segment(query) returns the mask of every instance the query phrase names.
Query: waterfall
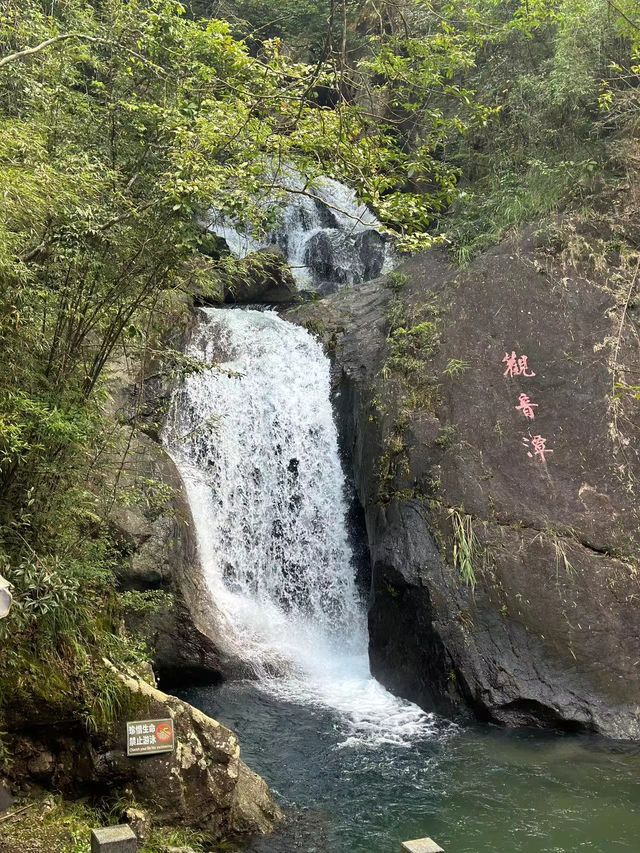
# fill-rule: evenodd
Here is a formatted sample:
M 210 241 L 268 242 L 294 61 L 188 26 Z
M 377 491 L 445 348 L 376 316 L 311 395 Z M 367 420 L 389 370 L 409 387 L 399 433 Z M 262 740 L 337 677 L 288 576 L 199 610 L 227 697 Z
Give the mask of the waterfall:
M 244 257 L 259 249 L 275 245 L 282 251 L 300 288 L 327 294 L 347 285 L 357 284 L 372 279 L 391 268 L 392 256 L 381 225 L 367 206 L 359 202 L 354 190 L 335 180 L 323 176 L 310 187 L 295 170 L 288 168 L 280 171 L 279 182 L 285 189 L 286 201 L 278 206 L 270 196 L 263 207 L 274 215 L 277 223 L 272 230 L 260 239 L 253 234 L 250 228 L 245 228 L 211 211 L 207 223 L 209 230 L 225 240 L 231 253 L 237 257 Z
M 230 650 L 250 666 L 262 688 L 293 702 L 317 703 L 335 710 L 346 723 L 348 743 L 356 741 L 406 743 L 434 723 L 422 710 L 389 694 L 369 674 L 365 609 L 358 590 L 346 522 L 345 481 L 339 457 L 337 435 L 331 406 L 329 363 L 318 342 L 306 331 L 269 311 L 203 309 L 187 355 L 202 363 L 203 369 L 189 375 L 175 393 L 164 439 L 184 479 L 195 523 L 199 552 L 211 594 L 226 623 L 218 628 Z

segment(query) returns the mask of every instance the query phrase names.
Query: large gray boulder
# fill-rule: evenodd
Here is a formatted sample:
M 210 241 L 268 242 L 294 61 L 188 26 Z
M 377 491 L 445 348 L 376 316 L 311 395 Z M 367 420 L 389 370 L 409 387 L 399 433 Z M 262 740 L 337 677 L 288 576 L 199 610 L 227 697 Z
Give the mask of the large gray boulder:
M 223 302 L 230 304 L 278 304 L 295 302 L 298 298 L 297 286 L 286 260 L 282 253 L 277 247 L 273 246 L 253 253 L 235 265 L 233 274 L 223 280 Z
M 117 673 L 131 695 L 131 703 L 138 719 L 173 719 L 176 746 L 173 752 L 133 759 L 126 756 L 126 737 L 124 724 L 114 728 L 100 751 L 96 751 L 96 778 L 107 781 L 117 779 L 125 781 L 137 802 L 151 809 L 154 823 L 175 826 L 186 826 L 203 831 L 211 838 L 228 840 L 269 833 L 282 818 L 282 813 L 272 798 L 266 783 L 240 760 L 240 746 L 233 732 L 195 708 L 175 697 L 166 694 L 132 674 Z
M 91 732 L 65 718 L 63 707 L 31 707 L 29 719 L 22 713 L 16 718 L 7 720 L 12 761 L 8 778 L 23 785 L 27 782 L 58 791 L 69 797 L 79 797 L 97 793 L 108 803 L 120 803 L 123 819 L 130 823 L 140 837 L 148 835 L 152 826 L 185 827 L 203 832 L 212 843 L 229 843 L 269 833 L 282 818 L 282 813 L 273 799 L 265 782 L 241 762 L 239 742 L 232 731 L 185 702 L 161 691 L 132 671 L 121 671 L 106 659 L 94 665 L 102 665 L 117 694 L 117 709 L 110 719 L 98 721 Z M 127 721 L 173 719 L 175 750 L 153 755 L 127 756 L 126 743 Z
M 629 395 L 615 400 L 612 366 L 638 365 L 637 318 L 629 311 L 620 336 L 621 304 L 607 282 L 587 278 L 540 254 L 531 238 L 503 243 L 460 272 L 437 251 L 406 261 L 399 276 L 344 290 L 316 305 L 301 306 L 288 316 L 322 334 L 335 360 L 338 410 L 360 500 L 364 506 L 371 559 L 370 654 L 373 673 L 392 690 L 425 706 L 509 725 L 545 725 L 598 732 L 616 738 L 640 739 L 640 651 L 639 478 L 640 404 Z M 522 411 L 522 393 L 535 405 L 533 421 Z M 537 435 L 547 440 L 543 458 Z M 516 369 L 509 371 L 511 353 L 516 354 Z
M 357 284 L 371 279 L 380 274 L 385 260 L 386 242 L 384 237 L 372 228 L 353 235 L 338 228 L 325 228 L 312 235 L 307 241 L 305 249 L 305 262 L 312 272 L 317 289 L 324 294 L 335 292 L 346 284 Z

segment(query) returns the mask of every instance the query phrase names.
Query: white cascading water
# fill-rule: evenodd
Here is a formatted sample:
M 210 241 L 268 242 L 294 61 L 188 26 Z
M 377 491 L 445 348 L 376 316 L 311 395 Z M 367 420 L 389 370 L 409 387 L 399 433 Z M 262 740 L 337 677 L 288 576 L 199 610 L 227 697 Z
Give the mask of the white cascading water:
M 203 309 L 187 355 L 211 366 L 190 375 L 176 392 L 164 438 L 184 480 L 192 510 L 202 565 L 214 600 L 226 624 L 217 627 L 232 653 L 250 665 L 261 687 L 288 701 L 319 704 L 337 712 L 346 724 L 346 743 L 407 743 L 432 729 L 434 719 L 413 705 L 388 694 L 369 674 L 365 610 L 356 585 L 346 522 L 345 487 L 331 405 L 329 363 L 318 342 L 304 329 L 283 320 L 271 311 Z
M 311 187 L 293 168 L 282 168 L 277 183 L 284 188 L 286 201 L 277 204 L 270 195 L 264 202 L 265 211 L 275 211 L 277 223 L 272 232 L 257 240 L 250 230 L 241 228 L 235 223 L 211 211 L 207 224 L 209 230 L 225 240 L 232 255 L 242 258 L 260 249 L 275 245 L 282 250 L 300 289 L 327 292 L 371 279 L 392 267 L 393 263 L 388 243 L 381 234 L 382 226 L 367 206 L 358 201 L 355 191 L 338 181 L 326 177 L 318 178 Z

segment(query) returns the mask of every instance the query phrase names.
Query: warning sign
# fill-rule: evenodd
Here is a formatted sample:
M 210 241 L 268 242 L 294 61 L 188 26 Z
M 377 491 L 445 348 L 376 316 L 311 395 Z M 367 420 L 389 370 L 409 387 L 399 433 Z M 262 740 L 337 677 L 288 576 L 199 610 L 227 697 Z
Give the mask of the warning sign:
M 172 719 L 133 721 L 127 722 L 127 756 L 155 754 L 172 751 L 174 747 L 174 731 Z

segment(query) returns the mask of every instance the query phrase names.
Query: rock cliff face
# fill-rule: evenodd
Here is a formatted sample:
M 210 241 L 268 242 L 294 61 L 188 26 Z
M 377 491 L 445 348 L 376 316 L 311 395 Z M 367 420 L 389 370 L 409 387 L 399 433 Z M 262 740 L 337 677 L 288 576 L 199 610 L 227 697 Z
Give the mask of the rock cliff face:
M 121 589 L 128 591 L 155 591 L 166 594 L 152 612 L 131 610 L 127 618 L 130 629 L 144 636 L 153 653 L 153 667 L 163 686 L 219 681 L 233 667 L 219 647 L 217 614 L 202 573 L 193 532 L 193 524 L 183 485 L 174 464 L 160 445 L 142 433 L 137 432 L 131 437 L 126 458 L 126 472 L 119 478 L 122 492 L 139 484 L 151 489 L 161 489 L 166 495 L 159 496 L 160 506 L 144 512 L 141 506 L 127 507 L 115 504 L 110 514 L 110 522 L 115 534 L 129 554 L 128 560 L 122 562 L 118 578 Z
M 159 434 L 170 398 L 170 371 L 163 372 L 162 366 L 149 378 L 153 365 L 142 375 L 138 364 L 129 366 L 124 360 L 112 370 L 112 420 L 119 425 L 122 433 L 110 471 L 113 482 L 99 484 L 98 488 L 112 492 L 115 498 L 108 519 L 126 557 L 121 561 L 118 579 L 121 590 L 164 593 L 152 611 L 132 609 L 127 618 L 130 629 L 144 636 L 153 653 L 153 667 L 163 686 L 220 681 L 233 666 L 220 649 L 218 616 L 201 570 L 190 511 L 180 474 L 160 443 Z
M 479 718 L 509 725 L 539 725 L 593 731 L 617 738 L 640 738 L 639 514 L 639 404 L 629 395 L 615 400 L 615 383 L 625 365 L 638 364 L 637 306 L 629 299 L 622 324 L 623 297 L 609 282 L 596 283 L 575 271 L 568 273 L 550 253 L 541 253 L 530 238 L 497 246 L 460 273 L 436 252 L 409 260 L 392 277 L 342 291 L 318 304 L 296 308 L 288 317 L 321 334 L 335 359 L 338 410 L 360 500 L 364 507 L 371 560 L 370 655 L 373 672 L 387 687 L 423 705 L 451 713 L 467 710 Z

